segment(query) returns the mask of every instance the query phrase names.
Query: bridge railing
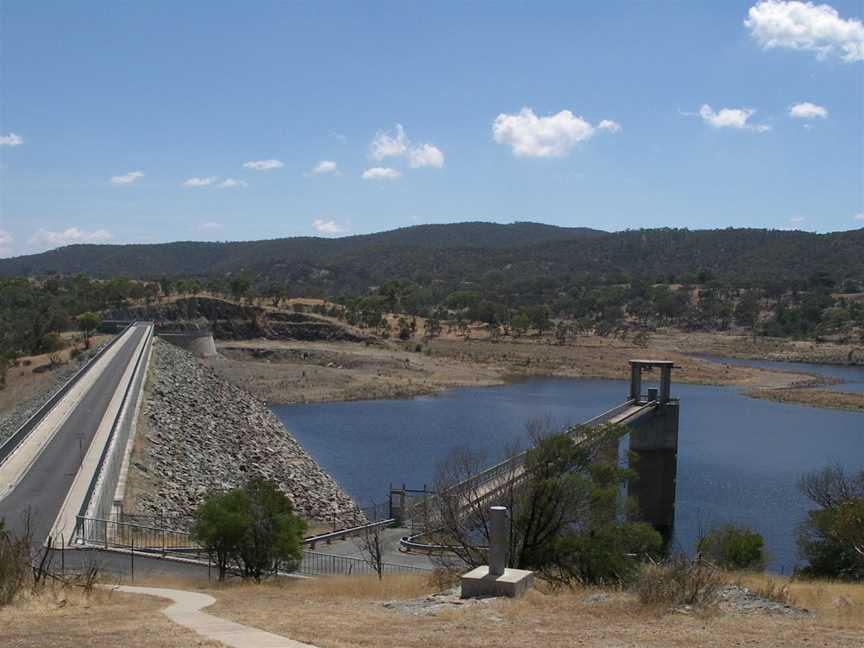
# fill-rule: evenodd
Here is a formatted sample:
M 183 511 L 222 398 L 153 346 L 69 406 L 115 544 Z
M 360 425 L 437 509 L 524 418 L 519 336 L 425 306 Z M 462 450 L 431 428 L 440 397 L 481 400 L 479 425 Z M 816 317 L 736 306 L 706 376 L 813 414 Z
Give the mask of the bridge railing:
M 451 487 L 454 492 L 475 491 L 481 486 L 497 479 L 503 475 L 513 475 L 524 463 L 528 451 L 526 450 L 504 460 Z M 634 404 L 633 400 L 628 400 L 587 420 L 567 430 L 572 436 L 585 429 L 598 426 L 608 421 Z M 413 504 L 414 507 L 419 507 L 423 502 Z M 434 497 L 438 495 L 430 495 Z
M 362 558 L 334 555 L 305 550 L 303 554 L 303 559 L 295 572 L 304 575 L 371 575 L 377 573 L 370 562 Z M 384 562 L 382 566 L 382 574 L 421 574 L 430 572 L 431 568 L 426 567 L 402 565 L 394 563 Z
M 0 443 L 0 465 L 6 460 L 39 424 L 54 407 L 72 388 L 124 334 L 128 327 L 104 344 L 101 349 L 84 363 L 72 377 L 68 380 L 32 415 L 10 436 L 4 442 Z

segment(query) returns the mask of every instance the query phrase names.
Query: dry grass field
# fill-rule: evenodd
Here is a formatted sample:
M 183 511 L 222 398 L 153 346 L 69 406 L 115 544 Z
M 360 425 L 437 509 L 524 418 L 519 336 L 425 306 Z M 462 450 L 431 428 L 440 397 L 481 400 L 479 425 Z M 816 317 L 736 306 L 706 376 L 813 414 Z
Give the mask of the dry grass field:
M 211 648 L 222 647 L 221 643 L 208 641 L 171 621 L 160 612 L 168 603 L 155 598 L 97 590 L 88 596 L 79 590 L 50 589 L 35 597 L 25 596 L 9 606 L 0 608 L 0 644 L 5 648 L 176 648 L 194 646 Z
M 775 613 L 728 613 L 716 607 L 684 613 L 640 605 L 635 596 L 624 592 L 583 589 L 551 591 L 541 585 L 519 600 L 497 599 L 445 605 L 431 614 L 419 614 L 402 603 L 422 601 L 442 587 L 423 576 L 392 576 L 380 581 L 373 577 L 336 577 L 262 584 L 232 583 L 220 587 L 174 580 L 151 580 L 139 584 L 205 591 L 218 599 L 206 612 L 325 648 L 430 648 L 460 646 L 475 648 L 512 648 L 528 646 L 689 647 L 761 646 L 772 647 L 814 646 L 860 648 L 864 643 L 864 585 L 818 582 L 808 583 L 761 575 L 728 576 L 731 580 L 814 612 L 807 617 Z M 217 645 L 173 624 L 159 612 L 168 603 L 149 597 L 99 591 L 87 599 L 82 593 L 50 591 L 38 597 L 27 597 L 0 611 L 0 632 L 4 647 L 29 648 L 39 646 L 161 648 Z

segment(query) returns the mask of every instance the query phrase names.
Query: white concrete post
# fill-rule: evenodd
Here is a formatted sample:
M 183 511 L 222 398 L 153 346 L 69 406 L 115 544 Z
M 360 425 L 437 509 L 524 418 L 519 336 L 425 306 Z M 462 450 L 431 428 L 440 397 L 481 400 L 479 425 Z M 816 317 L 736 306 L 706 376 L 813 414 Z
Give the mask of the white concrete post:
M 507 532 L 507 508 L 502 506 L 494 506 L 490 508 L 490 538 L 489 561 L 489 574 L 497 576 L 504 574 L 506 566 Z

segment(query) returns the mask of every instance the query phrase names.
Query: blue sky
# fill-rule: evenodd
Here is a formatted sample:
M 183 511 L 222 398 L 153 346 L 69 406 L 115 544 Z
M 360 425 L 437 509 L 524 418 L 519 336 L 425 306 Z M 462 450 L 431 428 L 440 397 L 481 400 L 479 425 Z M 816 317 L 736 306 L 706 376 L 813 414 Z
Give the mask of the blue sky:
M 230 240 L 373 232 L 417 223 L 526 220 L 613 230 L 660 226 L 705 228 L 749 226 L 830 231 L 864 227 L 864 29 L 861 3 L 832 0 L 830 6 L 790 2 L 714 2 L 496 3 L 66 2 L 7 0 L 0 5 L 0 174 L 0 256 L 28 253 L 72 242 L 154 242 L 174 240 Z

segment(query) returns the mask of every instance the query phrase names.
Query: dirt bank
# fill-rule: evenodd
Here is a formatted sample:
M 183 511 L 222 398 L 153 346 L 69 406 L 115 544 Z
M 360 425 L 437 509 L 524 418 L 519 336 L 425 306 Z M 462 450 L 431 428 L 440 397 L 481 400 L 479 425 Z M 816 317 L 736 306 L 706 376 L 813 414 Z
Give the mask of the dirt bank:
M 358 343 L 258 340 L 218 342 L 220 356 L 206 361 L 215 370 L 236 383 L 241 384 L 271 404 L 409 397 L 455 387 L 493 385 L 531 376 L 625 379 L 629 376 L 628 359 L 652 357 L 674 360 L 679 368 L 674 373 L 675 382 L 740 386 L 760 389 L 808 385 L 817 381 L 812 376 L 712 363 L 673 349 L 673 340 L 664 336 L 644 347 L 607 337 L 585 336 L 562 346 L 547 337 L 500 341 L 444 336 L 430 340 L 414 340 L 403 343 L 394 342 L 373 346 Z

